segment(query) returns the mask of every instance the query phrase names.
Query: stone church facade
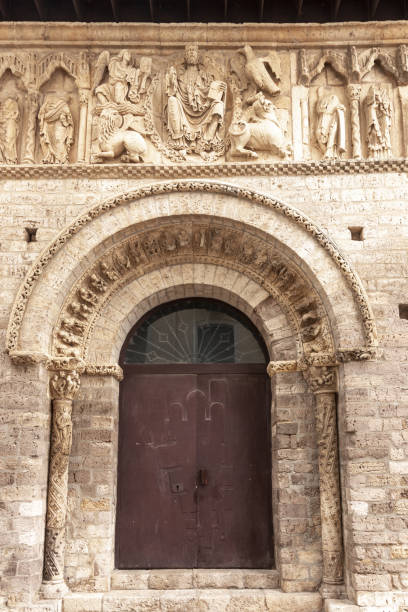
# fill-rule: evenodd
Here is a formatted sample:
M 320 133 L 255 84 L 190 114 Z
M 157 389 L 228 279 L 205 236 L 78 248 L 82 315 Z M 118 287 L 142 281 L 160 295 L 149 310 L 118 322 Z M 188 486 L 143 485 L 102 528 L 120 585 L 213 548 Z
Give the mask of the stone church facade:
M 406 380 L 408 356 L 408 290 L 406 206 L 408 199 L 408 32 L 405 22 L 324 25 L 132 24 L 0 24 L 0 140 L 1 282 L 0 609 L 53 612 L 159 610 L 358 612 L 406 612 L 408 608 L 408 400 Z M 115 561 L 120 390 L 126 382 L 120 354 L 131 330 L 154 308 L 185 298 L 215 299 L 240 311 L 257 329 L 267 349 L 271 391 L 270 424 L 271 454 L 270 519 L 273 526 L 274 564 L 266 568 L 119 569 Z

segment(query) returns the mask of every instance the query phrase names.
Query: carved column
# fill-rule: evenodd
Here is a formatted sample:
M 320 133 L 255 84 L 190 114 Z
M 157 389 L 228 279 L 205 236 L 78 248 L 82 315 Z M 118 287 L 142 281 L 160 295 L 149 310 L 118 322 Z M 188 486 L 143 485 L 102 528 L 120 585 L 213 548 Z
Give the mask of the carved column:
M 80 386 L 80 373 L 83 369 L 83 364 L 76 359 L 72 358 L 64 360 L 51 360 L 46 366 L 51 370 L 50 389 L 52 400 L 52 412 L 51 441 L 49 467 L 47 508 L 44 551 L 43 584 L 42 589 L 43 595 L 47 598 L 60 598 L 68 589 L 65 584 L 64 577 L 65 526 L 66 520 L 68 480 L 68 468 L 72 437 L 72 426 L 71 415 L 73 398 Z
M 352 84 L 353 85 L 348 85 L 347 90 L 350 104 L 351 120 L 352 151 L 352 157 L 356 159 L 361 158 L 361 144 L 360 121 L 360 104 L 361 86 Z
M 321 519 L 323 558 L 323 589 L 328 592 L 333 592 L 333 587 L 325 585 L 343 585 L 343 543 L 342 536 L 338 446 L 337 419 L 336 407 L 337 373 L 335 368 L 329 367 L 319 367 L 311 366 L 304 373 L 305 378 L 315 397 L 316 425 L 319 463 Z
M 401 112 L 403 139 L 403 144 L 402 142 L 403 150 L 403 156 L 406 157 L 408 156 L 408 86 L 399 86 L 398 88 L 401 106 Z
M 79 118 L 78 141 L 78 145 L 77 162 L 85 162 L 86 145 L 87 125 L 88 111 L 89 89 L 81 89 L 79 92 L 80 114 Z
M 25 143 L 23 163 L 35 163 L 35 141 L 38 109 L 40 96 L 38 91 L 34 90 L 28 92 L 28 103 L 27 122 Z

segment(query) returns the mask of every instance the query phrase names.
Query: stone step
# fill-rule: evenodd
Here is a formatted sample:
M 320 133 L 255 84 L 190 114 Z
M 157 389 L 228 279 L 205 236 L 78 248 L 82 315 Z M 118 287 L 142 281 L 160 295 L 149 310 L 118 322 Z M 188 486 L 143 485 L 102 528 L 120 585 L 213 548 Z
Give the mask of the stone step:
M 145 590 L 141 589 L 133 590 L 114 590 L 107 593 L 71 593 L 64 598 L 63 605 L 63 612 L 322 612 L 322 600 L 319 593 L 285 593 L 276 589 L 238 589 L 195 589 L 165 590 L 153 589 Z
M 276 570 L 210 569 L 177 569 L 171 570 L 166 569 L 162 570 L 116 570 L 111 576 L 111 588 L 117 590 L 156 589 L 188 589 L 199 588 L 203 589 L 214 588 L 230 588 L 249 589 L 262 588 L 275 589 L 279 588 L 279 575 Z

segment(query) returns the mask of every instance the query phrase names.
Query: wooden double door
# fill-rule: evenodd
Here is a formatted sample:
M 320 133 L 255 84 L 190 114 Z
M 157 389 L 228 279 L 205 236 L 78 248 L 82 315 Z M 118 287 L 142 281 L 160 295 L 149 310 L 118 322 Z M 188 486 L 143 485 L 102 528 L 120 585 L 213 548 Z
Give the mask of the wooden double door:
M 121 388 L 119 442 L 117 527 L 116 532 L 116 568 L 268 568 L 272 566 L 273 554 L 271 515 L 270 388 L 264 365 L 218 364 L 192 365 L 128 365 L 124 366 L 124 378 Z

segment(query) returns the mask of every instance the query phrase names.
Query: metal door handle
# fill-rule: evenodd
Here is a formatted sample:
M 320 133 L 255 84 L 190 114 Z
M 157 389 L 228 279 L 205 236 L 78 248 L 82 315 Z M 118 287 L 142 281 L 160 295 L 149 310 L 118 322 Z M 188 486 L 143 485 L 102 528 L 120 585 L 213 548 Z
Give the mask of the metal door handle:
M 200 486 L 207 486 L 208 484 L 208 471 L 205 469 L 199 469 L 198 474 L 197 480 L 197 484 Z

